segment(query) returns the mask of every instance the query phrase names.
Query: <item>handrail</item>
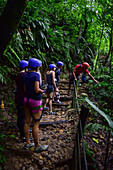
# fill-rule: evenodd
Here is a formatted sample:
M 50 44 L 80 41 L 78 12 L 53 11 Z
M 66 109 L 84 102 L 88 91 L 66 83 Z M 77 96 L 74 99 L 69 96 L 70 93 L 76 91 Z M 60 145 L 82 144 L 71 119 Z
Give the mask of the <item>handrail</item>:
M 79 130 L 77 136 L 78 140 L 77 138 L 78 141 L 78 145 L 80 143 L 79 138 L 79 133 L 80 135 L 81 133 L 82 145 L 84 157 L 85 166 L 85 170 L 88 170 L 86 156 L 85 147 L 83 142 L 83 138 L 82 125 L 80 117 L 79 104 L 78 105 L 77 93 L 76 89 L 77 85 L 74 79 L 73 85 L 74 83 L 74 87 L 73 100 L 74 100 L 74 97 L 76 102 L 75 102 L 73 101 L 73 104 L 79 115 L 79 119 L 80 133 L 79 132 Z M 80 155 L 79 158 L 79 170 L 81 169 L 80 160 Z M 78 150 L 79 154 L 80 152 L 80 147 L 79 146 L 76 147 L 79 147 Z M 75 104 L 75 103 L 76 103 L 76 107 Z

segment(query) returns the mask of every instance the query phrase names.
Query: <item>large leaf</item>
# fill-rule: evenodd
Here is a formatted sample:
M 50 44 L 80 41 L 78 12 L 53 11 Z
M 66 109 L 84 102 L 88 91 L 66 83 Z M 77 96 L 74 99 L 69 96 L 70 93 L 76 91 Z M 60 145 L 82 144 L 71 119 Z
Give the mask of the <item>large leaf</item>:
M 113 128 L 113 122 L 109 116 L 107 115 L 93 104 L 88 98 L 85 98 L 85 101 L 94 109 L 102 116 L 106 119 L 110 127 Z
M 17 54 L 14 50 L 13 47 L 12 49 L 10 45 L 9 47 L 11 51 L 16 57 L 20 62 L 21 60 Z

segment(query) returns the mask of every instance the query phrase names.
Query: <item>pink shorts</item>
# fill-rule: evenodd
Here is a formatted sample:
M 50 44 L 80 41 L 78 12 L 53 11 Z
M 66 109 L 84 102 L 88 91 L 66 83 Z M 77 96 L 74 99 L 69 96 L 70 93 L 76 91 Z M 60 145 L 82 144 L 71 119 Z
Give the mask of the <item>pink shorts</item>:
M 41 101 L 30 99 L 29 100 L 27 104 L 27 99 L 25 96 L 24 101 L 24 105 L 25 107 L 29 107 L 31 109 L 32 113 L 36 113 L 40 111 L 41 110 L 43 110 L 42 105 L 42 101 L 40 100 Z

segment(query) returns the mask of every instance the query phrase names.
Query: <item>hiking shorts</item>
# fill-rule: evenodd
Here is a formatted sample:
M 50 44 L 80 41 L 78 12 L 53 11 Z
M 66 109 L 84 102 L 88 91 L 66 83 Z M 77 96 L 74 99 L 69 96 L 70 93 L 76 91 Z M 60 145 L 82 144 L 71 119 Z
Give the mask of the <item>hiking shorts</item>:
M 71 73 L 70 72 L 69 80 L 69 84 L 73 84 L 74 78 L 73 74 Z M 76 75 L 77 79 L 78 81 L 80 77 L 79 76 L 77 77 Z
M 24 105 L 25 107 L 29 107 L 32 113 L 37 113 L 41 110 L 43 110 L 42 105 L 42 101 L 41 100 L 37 101 L 39 100 L 28 99 L 28 102 L 26 97 L 25 96 L 24 101 Z
M 50 95 L 51 92 L 54 92 L 54 85 L 48 85 L 47 88 L 46 93 L 47 91 Z

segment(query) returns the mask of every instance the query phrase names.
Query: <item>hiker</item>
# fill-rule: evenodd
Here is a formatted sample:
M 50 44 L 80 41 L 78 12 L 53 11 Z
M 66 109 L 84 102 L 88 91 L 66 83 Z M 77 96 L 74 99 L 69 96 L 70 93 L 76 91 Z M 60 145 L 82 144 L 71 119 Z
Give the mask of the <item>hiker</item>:
M 61 69 L 63 65 L 63 62 L 61 61 L 59 61 L 58 60 L 56 69 L 55 74 L 55 80 L 57 88 L 55 93 L 54 91 L 53 98 L 53 103 L 57 103 L 62 104 L 62 102 L 60 100 L 60 95 L 58 87 L 58 85 L 60 78 L 59 77 L 61 73 Z M 57 101 L 54 101 L 54 97 L 56 93 L 56 95 Z
M 69 80 L 69 89 L 68 94 L 70 94 L 71 84 L 73 84 L 73 80 L 77 80 L 75 81 L 79 80 L 81 72 L 82 73 L 83 73 L 82 77 L 82 81 L 85 82 L 86 80 L 86 72 L 98 85 L 98 81 L 96 80 L 95 79 L 90 73 L 88 70 L 89 66 L 90 65 L 86 62 L 82 63 L 84 64 L 80 64 L 76 65 L 76 66 L 71 74 L 70 73 Z
M 20 136 L 20 137 L 23 141 L 25 139 L 24 130 L 25 115 L 23 102 L 24 98 L 24 76 L 28 70 L 28 61 L 25 60 L 21 60 L 19 63 L 19 70 L 20 70 L 18 75 L 17 75 L 15 80 L 16 84 L 16 89 L 17 87 L 15 94 L 15 102 L 18 115 L 17 118 L 17 125 L 19 130 Z
M 47 86 L 47 90 L 46 91 L 47 97 L 44 104 L 43 110 L 48 110 L 48 107 L 46 107 L 47 103 L 49 103 L 49 114 L 54 114 L 56 113 L 52 111 L 52 102 L 53 92 L 55 91 L 56 92 L 57 87 L 55 81 L 55 75 L 56 65 L 54 64 L 50 64 L 49 67 L 49 69 L 46 74 L 45 81 L 45 83 L 46 81 L 48 85 Z
M 24 76 L 25 90 L 24 104 L 25 112 L 25 119 L 24 130 L 26 141 L 26 145 L 25 143 L 24 149 L 26 149 L 26 150 L 32 147 L 36 147 L 34 149 L 35 152 L 39 153 L 39 152 L 47 150 L 49 146 L 47 145 L 39 145 L 39 124 L 42 117 L 42 93 L 46 92 L 40 88 L 40 74 L 36 72 L 38 72 L 40 68 L 40 67 L 42 64 L 41 60 L 39 60 L 35 58 L 31 58 L 29 61 L 29 68 L 30 68 L 26 75 Z M 34 143 L 30 143 L 29 136 L 29 132 L 31 120 L 33 121 L 32 134 L 34 135 L 32 135 L 34 139 Z M 35 142 L 35 146 L 34 144 Z

